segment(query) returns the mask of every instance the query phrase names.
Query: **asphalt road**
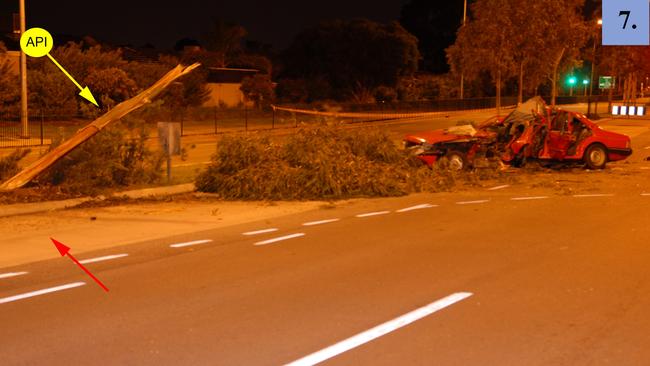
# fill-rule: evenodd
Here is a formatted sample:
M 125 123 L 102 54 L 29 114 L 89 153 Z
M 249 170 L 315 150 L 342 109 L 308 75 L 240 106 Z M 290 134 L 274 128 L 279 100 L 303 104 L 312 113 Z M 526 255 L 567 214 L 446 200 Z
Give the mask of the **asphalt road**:
M 78 259 L 129 254 L 85 265 L 111 290 L 107 294 L 67 258 L 58 258 L 53 246 L 53 260 L 0 270 L 0 365 L 282 365 L 322 350 L 323 364 L 342 365 L 645 365 L 650 364 L 650 265 L 650 197 L 641 188 L 623 188 L 592 196 L 534 196 L 506 187 L 467 194 L 418 195 L 401 198 L 370 200 L 361 205 L 319 210 L 257 223 L 103 250 Z M 467 297 L 427 312 L 409 313 L 459 292 Z M 76 287 L 23 299 L 18 296 L 69 284 Z M 361 333 L 360 337 L 326 348 Z M 382 323 L 384 327 L 363 333 Z

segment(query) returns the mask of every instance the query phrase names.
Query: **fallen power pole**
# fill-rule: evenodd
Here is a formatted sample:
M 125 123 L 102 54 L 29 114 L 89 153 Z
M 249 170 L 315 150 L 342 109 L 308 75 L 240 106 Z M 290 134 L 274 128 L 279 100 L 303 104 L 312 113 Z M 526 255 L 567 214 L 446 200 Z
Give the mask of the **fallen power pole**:
M 190 66 L 185 66 L 179 65 L 164 76 L 157 82 L 153 86 L 134 97 L 121 103 L 102 116 L 97 119 L 87 126 L 81 129 L 72 137 L 27 167 L 12 178 L 0 185 L 0 191 L 10 191 L 24 186 L 37 176 L 84 142 L 88 140 L 107 126 L 134 111 L 149 103 L 167 87 L 178 78 L 189 73 L 201 64 L 194 64 Z

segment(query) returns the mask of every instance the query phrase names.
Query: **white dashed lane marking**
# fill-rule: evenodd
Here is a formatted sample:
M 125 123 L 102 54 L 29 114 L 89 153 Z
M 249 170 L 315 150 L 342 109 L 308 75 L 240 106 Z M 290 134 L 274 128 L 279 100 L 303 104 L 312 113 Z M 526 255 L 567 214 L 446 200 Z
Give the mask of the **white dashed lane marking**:
M 509 185 L 500 185 L 502 186 L 498 186 L 487 189 L 490 191 L 494 191 L 503 189 L 508 188 L 511 186 Z
M 642 193 L 641 196 L 650 196 L 650 193 Z
M 589 198 L 606 197 L 612 197 L 615 195 L 613 194 L 576 194 L 578 195 L 573 195 L 573 197 L 578 198 Z
M 249 236 L 253 236 L 268 233 L 275 232 L 279 230 L 278 228 L 268 228 L 270 229 L 265 229 L 254 231 L 246 232 L 241 235 Z
M 74 283 L 45 289 L 31 292 L 4 298 L 0 298 L 0 304 L 2 304 L 16 301 L 33 297 L 42 295 L 74 288 L 82 286 L 86 284 L 85 282 L 78 282 Z
M 305 226 L 313 226 L 336 222 L 341 220 L 337 218 L 334 219 L 330 219 L 317 221 L 303 223 L 302 225 Z
M 431 208 L 438 207 L 438 205 L 426 204 L 420 204 L 422 205 L 418 205 L 402 209 L 396 211 L 396 212 L 401 213 L 413 211 L 418 210 Z
M 464 293 L 456 293 L 439 300 L 394 319 L 351 337 L 286 365 L 284 366 L 308 366 L 315 365 L 376 339 L 430 315 L 474 295 L 471 293 L 462 292 Z
M 278 242 L 296 238 L 305 236 L 305 234 L 303 233 L 295 233 L 297 234 L 293 234 L 281 237 L 271 239 L 258 242 L 253 245 L 257 246 L 261 246 L 271 244 Z
M 362 218 L 376 216 L 389 214 L 391 212 L 389 211 L 381 211 L 377 212 L 374 212 L 362 214 L 356 215 L 357 218 Z
M 120 254 L 116 255 L 112 255 L 94 258 L 82 260 L 79 262 L 82 264 L 86 264 L 99 262 L 111 260 L 126 257 L 129 255 L 127 254 Z
M 212 242 L 212 240 L 207 239 L 205 240 L 200 240 L 182 243 L 179 243 L 170 245 L 170 247 L 175 248 L 179 248 L 197 245 L 204 244 Z
M 546 196 L 535 196 L 531 197 L 519 197 L 511 198 L 512 201 L 519 201 L 536 200 L 540 200 L 547 199 L 550 197 Z
M 456 202 L 457 205 L 466 205 L 481 204 L 486 203 L 491 201 L 489 200 L 477 200 L 475 201 L 464 201 Z
M 10 273 L 0 274 L 0 279 L 4 279 L 9 278 L 20 276 L 28 274 L 28 272 L 14 272 Z

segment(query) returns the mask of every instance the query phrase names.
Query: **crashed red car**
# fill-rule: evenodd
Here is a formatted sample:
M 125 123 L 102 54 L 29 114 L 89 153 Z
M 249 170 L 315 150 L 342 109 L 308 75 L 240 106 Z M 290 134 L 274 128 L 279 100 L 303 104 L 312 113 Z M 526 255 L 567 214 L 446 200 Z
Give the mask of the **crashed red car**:
M 406 136 L 404 140 L 404 148 L 411 149 L 425 164 L 432 165 L 445 158 L 450 168 L 458 170 L 474 166 L 481 160 L 495 158 L 514 166 L 520 166 L 533 159 L 545 162 L 584 163 L 589 169 L 603 169 L 607 162 L 625 159 L 632 154 L 630 138 L 626 135 L 604 130 L 581 113 L 547 107 L 541 98 L 536 97 L 524 103 L 504 118 L 495 118 L 482 123 L 475 127 L 471 125 L 459 126 L 441 130 L 429 131 Z

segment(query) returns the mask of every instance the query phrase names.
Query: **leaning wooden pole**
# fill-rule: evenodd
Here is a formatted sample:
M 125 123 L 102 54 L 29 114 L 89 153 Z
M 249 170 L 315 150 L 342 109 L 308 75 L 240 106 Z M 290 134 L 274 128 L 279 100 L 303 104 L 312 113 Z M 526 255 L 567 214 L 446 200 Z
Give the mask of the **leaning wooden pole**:
M 185 66 L 179 65 L 164 76 L 151 87 L 134 97 L 121 103 L 102 116 L 97 119 L 87 126 L 81 129 L 72 137 L 27 167 L 12 178 L 0 185 L 0 191 L 10 191 L 21 187 L 25 185 L 60 159 L 84 142 L 88 140 L 108 125 L 119 120 L 128 114 L 136 110 L 149 103 L 167 87 L 173 82 L 180 77 L 187 74 L 201 65 L 194 64 L 190 66 Z

